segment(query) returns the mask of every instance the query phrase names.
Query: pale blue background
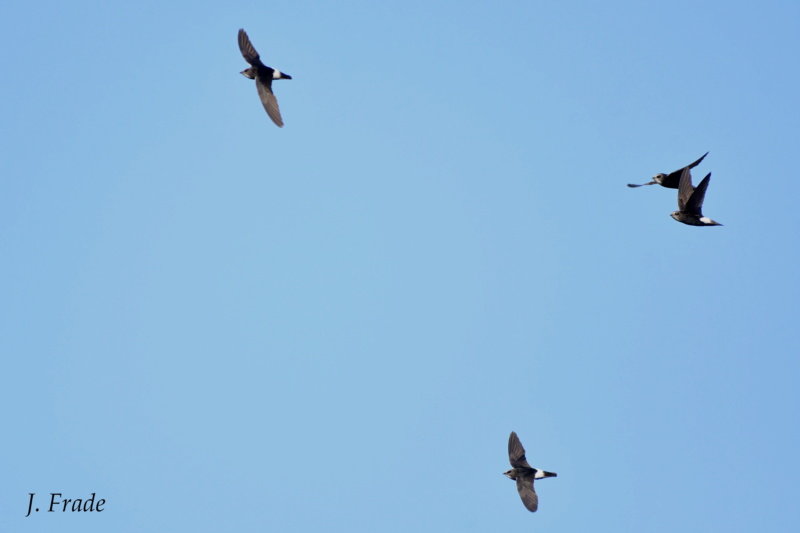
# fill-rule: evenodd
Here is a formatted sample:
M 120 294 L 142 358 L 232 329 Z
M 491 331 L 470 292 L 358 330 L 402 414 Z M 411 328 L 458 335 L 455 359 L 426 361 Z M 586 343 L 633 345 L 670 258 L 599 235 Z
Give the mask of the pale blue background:
M 376 2 L 5 2 L 0 10 L 0 213 L 2 465 L 0 469 L 0 530 L 7 532 L 300 532 L 585 531 L 708 532 L 796 531 L 799 521 L 800 189 L 796 171 L 800 134 L 800 4 L 794 1 L 731 2 L 397 1 Z M 626 188 L 687 164 L 709 150 L 710 154 L 694 172 L 695 182 L 713 170 L 704 212 L 726 226 L 696 229 L 671 220 L 677 193 L 660 187 Z M 275 85 L 286 127 L 278 130 L 265 115 L 235 42 L 243 26 L 266 63 L 295 77 Z M 528 514 L 506 477 L 509 431 L 518 431 L 532 464 L 560 475 L 538 483 L 540 511 Z M 104 513 L 42 513 L 24 519 L 29 492 L 107 499 Z

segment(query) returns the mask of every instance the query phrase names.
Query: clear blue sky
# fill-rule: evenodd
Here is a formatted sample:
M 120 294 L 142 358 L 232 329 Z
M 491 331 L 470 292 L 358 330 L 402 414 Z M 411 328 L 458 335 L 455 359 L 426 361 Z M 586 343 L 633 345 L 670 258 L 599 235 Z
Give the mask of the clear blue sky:
M 504 531 L 789 532 L 797 528 L 800 467 L 800 213 L 798 198 L 800 4 L 793 2 L 346 1 L 342 2 L 10 2 L 0 7 L 0 250 L 0 397 L 3 431 L 0 479 L 1 532 L 383 532 Z M 694 173 L 695 182 L 713 171 L 703 212 L 725 226 L 698 229 L 671 220 L 677 193 L 660 187 L 626 188 L 692 162 L 711 151 Z M 294 77 L 274 84 L 286 126 L 277 129 L 262 108 L 235 41 L 242 26 L 266 63 Z M 517 431 L 533 465 L 559 474 L 537 484 L 541 509 L 530 515 L 506 477 L 508 433 Z M 107 499 L 103 513 L 27 513 L 28 492 Z

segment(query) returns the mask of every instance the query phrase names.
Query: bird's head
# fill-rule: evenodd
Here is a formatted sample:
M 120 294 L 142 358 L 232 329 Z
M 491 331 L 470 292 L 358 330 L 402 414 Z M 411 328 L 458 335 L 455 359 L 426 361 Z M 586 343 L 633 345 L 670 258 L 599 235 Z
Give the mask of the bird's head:
M 678 221 L 680 221 L 680 215 L 681 215 L 680 211 L 675 211 L 670 214 L 670 215 L 672 218 Z
M 502 474 L 504 475 L 510 479 L 514 480 L 516 479 L 516 475 L 514 470 L 513 469 L 505 472 Z
M 242 74 L 242 75 L 250 79 L 254 79 L 256 78 L 256 74 L 255 73 L 256 69 L 252 67 L 239 72 Z

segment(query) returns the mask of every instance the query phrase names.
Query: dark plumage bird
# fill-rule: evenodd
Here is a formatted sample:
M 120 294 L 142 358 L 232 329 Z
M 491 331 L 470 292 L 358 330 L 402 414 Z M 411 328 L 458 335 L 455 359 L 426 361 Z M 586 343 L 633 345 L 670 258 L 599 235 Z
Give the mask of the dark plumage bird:
M 709 218 L 702 215 L 702 206 L 706 190 L 710 181 L 711 173 L 705 176 L 705 177 L 696 188 L 692 186 L 690 171 L 688 167 L 682 171 L 678 195 L 678 201 L 679 211 L 675 211 L 670 214 L 672 218 L 687 225 L 700 226 L 711 226 L 722 225 Z
M 669 174 L 665 174 L 661 173 L 657 174 L 653 177 L 653 181 L 643 184 L 628 184 L 628 187 L 634 188 L 635 187 L 639 187 L 647 185 L 658 184 L 664 187 L 669 188 L 678 189 L 681 175 L 683 168 L 682 168 Z M 694 162 L 684 168 L 692 169 L 701 163 L 704 158 L 708 155 L 708 151 L 704 155 Z
M 290 76 L 263 64 L 260 59 L 259 55 L 251 43 L 245 31 L 241 28 L 238 33 L 238 42 L 240 50 L 245 60 L 252 66 L 248 69 L 241 71 L 241 74 L 250 79 L 255 79 L 258 93 L 262 103 L 268 115 L 275 124 L 280 127 L 284 126 L 281 116 L 277 100 L 272 90 L 272 81 L 276 79 L 292 79 Z
M 534 480 L 549 477 L 556 477 L 558 474 L 536 469 L 531 467 L 527 461 L 525 455 L 525 451 L 516 433 L 512 431 L 509 438 L 508 447 L 509 459 L 512 469 L 504 472 L 504 475 L 513 480 L 516 480 L 517 489 L 524 505 L 529 511 L 534 512 L 538 510 L 538 496 L 534 489 Z

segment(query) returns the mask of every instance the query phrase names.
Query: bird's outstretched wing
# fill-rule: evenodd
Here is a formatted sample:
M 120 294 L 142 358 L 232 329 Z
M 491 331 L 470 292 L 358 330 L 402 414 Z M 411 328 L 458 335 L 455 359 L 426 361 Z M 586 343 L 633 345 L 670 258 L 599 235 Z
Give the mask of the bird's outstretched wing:
M 284 123 L 283 123 L 277 100 L 271 88 L 271 80 L 267 80 L 266 84 L 261 78 L 256 78 L 256 84 L 258 93 L 264 108 L 271 119 L 278 127 L 283 127 Z
M 251 43 L 246 33 L 243 29 L 239 29 L 238 36 L 238 42 L 240 50 L 245 60 L 252 66 L 264 66 L 260 59 L 259 55 Z
M 687 201 L 683 211 L 695 214 L 702 217 L 702 207 L 706 190 L 710 181 L 711 173 L 710 173 L 704 177 L 704 178 L 694 190 L 690 197 Z
M 691 181 L 691 175 L 689 167 L 685 167 L 682 171 L 678 191 L 678 204 L 679 210 L 683 212 L 694 191 Z
M 508 444 L 509 460 L 512 467 L 517 468 L 531 468 L 526 459 L 525 455 L 525 451 L 516 433 L 512 431 L 510 435 Z M 518 486 L 519 488 L 519 481 Z
M 651 181 L 651 182 L 643 184 L 627 184 L 628 187 L 633 188 L 649 185 L 652 185 L 658 183 L 655 181 Z
M 519 476 L 516 480 L 516 486 L 524 506 L 531 512 L 536 512 L 538 508 L 538 496 L 534 490 L 533 481 L 533 476 Z
M 699 165 L 708 154 L 710 152 L 707 152 L 697 160 L 689 165 L 688 164 L 688 168 L 692 169 Z M 677 171 L 675 172 L 680 172 L 678 171 Z
M 669 174 L 664 178 L 662 180 L 662 186 L 669 188 L 679 188 L 680 184 L 680 178 L 684 169 L 685 168 L 692 169 L 699 165 L 708 154 L 710 152 L 707 152 L 697 160 L 683 168 L 675 171 Z

